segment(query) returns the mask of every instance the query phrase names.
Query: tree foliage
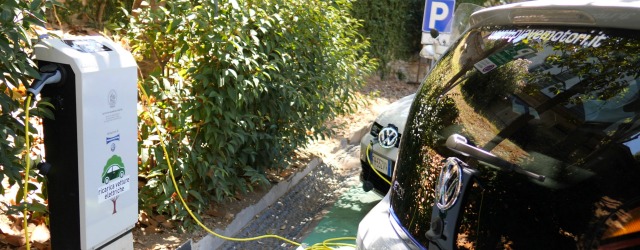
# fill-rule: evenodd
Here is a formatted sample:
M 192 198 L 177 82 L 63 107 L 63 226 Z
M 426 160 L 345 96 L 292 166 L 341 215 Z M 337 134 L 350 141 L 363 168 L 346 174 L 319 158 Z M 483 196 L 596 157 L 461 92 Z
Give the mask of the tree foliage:
M 65 0 L 54 9 L 52 7 L 48 13 L 48 21 L 57 25 L 62 25 L 72 29 L 94 28 L 100 31 L 108 31 L 118 24 L 126 24 L 127 18 L 122 9 L 132 9 L 134 0 L 95 0 L 91 1 L 81 0 Z
M 9 186 L 17 185 L 21 187 L 16 198 L 17 205 L 5 204 L 8 213 L 15 213 L 31 202 L 23 201 L 23 174 L 25 170 L 25 157 L 32 157 L 25 151 L 24 107 L 25 88 L 30 80 L 40 77 L 35 64 L 30 55 L 32 44 L 31 35 L 33 26 L 43 26 L 44 11 L 46 6 L 51 6 L 51 2 L 37 1 L 4 0 L 0 12 L 0 136 L 0 181 L 8 180 Z M 29 205 L 30 209 L 43 212 L 43 205 L 36 202 Z M 43 109 L 36 107 L 30 107 L 32 114 L 43 114 Z M 0 184 L 0 194 L 5 194 L 4 186 Z M 29 131 L 34 134 L 37 130 L 30 125 Z M 29 191 L 36 189 L 35 185 L 29 185 Z M 31 171 L 30 176 L 35 175 Z M 28 138 L 31 142 L 33 137 Z
M 420 45 L 422 21 L 425 0 L 355 0 L 352 12 L 354 17 L 363 20 L 363 25 L 360 31 L 362 35 L 369 38 L 371 42 L 369 51 L 372 56 L 380 61 L 378 71 L 383 79 L 389 73 L 388 65 L 392 60 L 399 59 L 405 59 L 421 49 Z

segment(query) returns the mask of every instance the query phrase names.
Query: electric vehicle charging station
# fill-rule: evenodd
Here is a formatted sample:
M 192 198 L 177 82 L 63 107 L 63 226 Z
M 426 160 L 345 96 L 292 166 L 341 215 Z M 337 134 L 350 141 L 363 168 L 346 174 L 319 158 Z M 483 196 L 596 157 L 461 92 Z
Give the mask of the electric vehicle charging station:
M 47 167 L 38 167 L 47 178 L 48 198 L 50 217 L 51 245 L 53 249 L 133 249 L 133 237 L 132 232 L 138 217 L 137 144 L 137 66 L 133 56 L 119 45 L 103 37 L 94 36 L 69 39 L 42 39 L 35 47 L 35 58 L 43 74 L 58 75 L 58 82 L 35 87 L 53 106 L 54 120 L 44 119 L 44 139 Z

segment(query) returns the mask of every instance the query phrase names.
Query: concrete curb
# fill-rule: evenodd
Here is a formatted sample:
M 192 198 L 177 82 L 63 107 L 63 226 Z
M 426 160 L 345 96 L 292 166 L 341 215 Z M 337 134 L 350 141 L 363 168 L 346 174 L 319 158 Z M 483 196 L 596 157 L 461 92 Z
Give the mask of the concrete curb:
M 304 170 L 295 174 L 287 180 L 280 182 L 275 186 L 257 203 L 244 209 L 236 215 L 234 220 L 227 227 L 224 231 L 218 230 L 214 230 L 218 233 L 225 236 L 233 236 L 237 234 L 258 214 L 270 206 L 286 193 L 290 188 L 294 186 L 315 168 L 322 163 L 322 159 L 314 157 Z M 217 249 L 226 241 L 222 239 L 209 234 L 199 241 L 192 244 L 191 249 L 201 250 L 208 249 Z

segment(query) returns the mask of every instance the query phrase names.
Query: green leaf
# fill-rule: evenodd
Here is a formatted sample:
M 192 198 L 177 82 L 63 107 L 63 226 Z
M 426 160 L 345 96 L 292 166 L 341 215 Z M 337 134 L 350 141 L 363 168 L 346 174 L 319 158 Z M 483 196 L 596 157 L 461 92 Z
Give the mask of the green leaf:
M 181 25 L 182 21 L 181 19 L 172 19 L 169 21 L 169 25 L 167 27 L 166 33 L 168 33 L 170 34 L 177 29 Z
M 202 203 L 205 203 L 205 201 L 200 193 L 194 190 L 189 190 L 189 194 L 197 199 Z

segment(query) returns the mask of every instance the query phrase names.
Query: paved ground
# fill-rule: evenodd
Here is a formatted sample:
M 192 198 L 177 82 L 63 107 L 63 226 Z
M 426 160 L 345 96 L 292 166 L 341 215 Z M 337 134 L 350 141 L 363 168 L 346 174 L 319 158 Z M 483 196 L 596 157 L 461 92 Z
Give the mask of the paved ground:
M 314 168 L 311 172 L 272 205 L 259 214 L 250 222 L 234 237 L 251 237 L 266 234 L 275 234 L 299 242 L 306 237 L 320 220 L 331 208 L 339 196 L 353 186 L 358 184 L 359 164 L 358 156 L 359 152 L 359 146 L 349 145 L 344 148 L 332 159 L 325 159 L 323 163 Z M 226 242 L 218 249 L 295 249 L 295 247 L 276 239 L 263 239 L 258 241 L 244 242 Z M 200 245 L 200 249 L 206 248 Z

